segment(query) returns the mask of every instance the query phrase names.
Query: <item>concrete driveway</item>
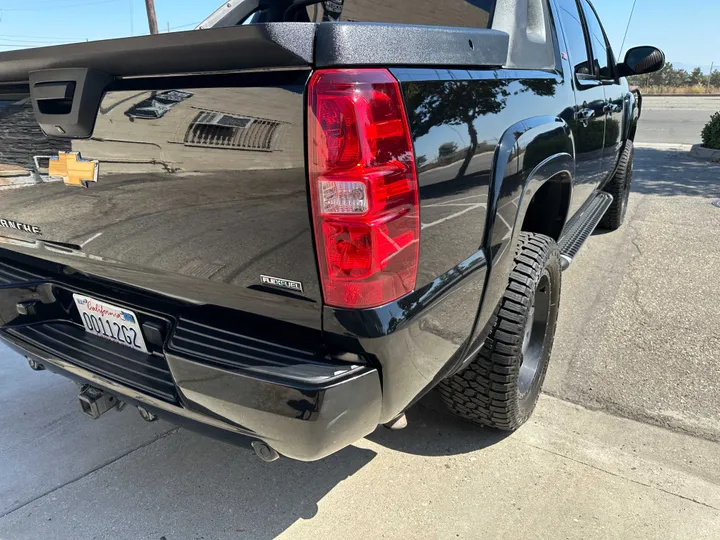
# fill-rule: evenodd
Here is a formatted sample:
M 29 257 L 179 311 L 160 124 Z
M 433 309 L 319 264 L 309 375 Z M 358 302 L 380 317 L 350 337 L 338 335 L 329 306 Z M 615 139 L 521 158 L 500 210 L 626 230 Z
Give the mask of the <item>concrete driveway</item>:
M 270 465 L 260 462 L 250 451 L 225 445 L 160 422 L 147 425 L 134 411 L 112 412 L 94 422 L 78 412 L 75 384 L 46 372 L 33 373 L 17 355 L 0 348 L 0 539 L 149 539 L 153 540 L 303 538 L 607 538 L 720 539 L 720 433 L 720 317 L 717 306 L 717 270 L 720 266 L 720 210 L 710 203 L 720 197 L 720 165 L 693 161 L 686 152 L 648 141 L 652 136 L 644 126 L 638 136 L 635 181 L 627 223 L 619 232 L 594 234 L 564 276 L 560 326 L 543 396 L 533 420 L 512 436 L 475 428 L 445 415 L 432 397 L 409 413 L 410 427 L 398 433 L 380 429 L 365 440 L 321 462 L 306 464 L 283 459 Z M 685 142 L 683 133 L 669 133 L 667 143 Z

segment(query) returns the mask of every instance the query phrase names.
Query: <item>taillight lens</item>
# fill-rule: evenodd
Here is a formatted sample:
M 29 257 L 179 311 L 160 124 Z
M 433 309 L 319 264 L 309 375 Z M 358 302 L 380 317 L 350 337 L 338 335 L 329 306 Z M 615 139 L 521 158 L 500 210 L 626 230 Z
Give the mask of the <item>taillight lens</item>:
M 386 69 L 349 69 L 345 70 L 324 70 L 315 72 L 309 83 L 308 140 L 310 187 L 316 239 L 325 303 L 340 307 L 375 307 L 392 301 L 412 291 L 416 281 L 420 229 L 418 191 L 411 137 L 398 83 Z

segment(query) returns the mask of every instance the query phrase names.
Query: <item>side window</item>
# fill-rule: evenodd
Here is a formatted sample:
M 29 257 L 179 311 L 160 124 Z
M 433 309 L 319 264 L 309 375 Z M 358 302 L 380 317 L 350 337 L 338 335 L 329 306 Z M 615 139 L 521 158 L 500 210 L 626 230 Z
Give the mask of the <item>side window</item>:
M 568 49 L 568 53 L 576 74 L 582 76 L 592 76 L 592 70 L 590 64 L 588 51 L 582 19 L 577 6 L 576 0 L 558 0 L 559 10 L 559 17 L 564 33 Z
M 315 20 L 312 15 L 316 7 L 320 7 L 319 12 L 333 12 L 333 20 L 367 22 L 394 23 L 422 25 L 452 26 L 478 28 L 489 28 L 496 0 L 444 0 L 440 2 L 435 0 L 327 0 L 308 7 L 311 21 Z
M 611 52 L 606 40 L 601 24 L 594 10 L 590 5 L 587 0 L 581 0 L 584 15 L 588 26 L 594 59 L 595 69 L 595 75 L 602 79 L 614 79 L 611 57 Z

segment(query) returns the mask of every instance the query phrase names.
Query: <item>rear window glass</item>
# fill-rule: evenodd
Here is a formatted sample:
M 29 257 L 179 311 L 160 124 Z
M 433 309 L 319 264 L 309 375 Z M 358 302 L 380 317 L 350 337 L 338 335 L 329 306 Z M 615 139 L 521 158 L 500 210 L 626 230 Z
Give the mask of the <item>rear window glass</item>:
M 495 0 L 397 0 L 331 0 L 318 4 L 325 10 L 329 7 L 336 10 L 339 15 L 334 20 L 405 24 L 489 28 L 495 3 Z M 308 10 L 310 18 L 314 19 L 314 7 L 310 6 Z

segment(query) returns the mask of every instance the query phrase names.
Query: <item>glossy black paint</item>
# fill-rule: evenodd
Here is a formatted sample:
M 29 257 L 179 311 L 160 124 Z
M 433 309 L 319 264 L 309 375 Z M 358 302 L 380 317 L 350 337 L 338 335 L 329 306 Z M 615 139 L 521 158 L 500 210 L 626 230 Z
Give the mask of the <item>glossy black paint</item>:
M 308 71 L 137 79 L 116 82 L 102 102 L 93 138 L 69 143 L 33 139 L 32 126 L 24 120 L 14 138 L 0 139 L 0 155 L 21 158 L 31 180 L 26 186 L 2 192 L 0 218 L 40 226 L 43 237 L 15 228 L 0 229 L 0 312 L 5 326 L 33 324 L 55 318 L 72 321 L 72 310 L 57 300 L 59 290 L 80 291 L 164 321 L 169 331 L 162 351 L 177 387 L 180 412 L 202 423 L 221 420 L 238 432 L 261 437 L 281 452 L 300 459 L 315 459 L 346 445 L 399 414 L 441 379 L 461 368 L 479 348 L 507 283 L 517 236 L 524 229 L 561 239 L 568 220 L 612 173 L 627 138 L 633 135 L 638 116 L 636 101 L 623 80 L 597 82 L 577 79 L 562 34 L 558 35 L 555 70 L 465 69 L 406 67 L 391 70 L 401 85 L 411 129 L 419 181 L 422 226 L 417 290 L 396 301 L 374 309 L 348 310 L 323 306 L 312 239 L 305 166 L 304 88 Z M 299 361 L 260 373 L 237 362 L 238 341 L 232 338 L 232 352 L 217 352 L 217 341 L 184 348 L 172 344 L 184 319 L 270 344 L 311 350 L 318 363 Z M 36 143 L 48 154 L 70 149 L 101 160 L 101 181 L 82 192 L 48 181 L 28 162 Z M 289 135 L 263 149 L 229 148 L 242 133 L 227 133 L 241 118 L 272 122 Z M 153 92 L 179 89 L 193 95 L 168 106 L 151 106 L 152 119 L 141 105 L 159 98 Z M 303 282 L 304 294 L 262 286 L 260 274 Z M 17 318 L 16 302 L 39 299 L 43 309 L 35 319 Z M 341 364 L 339 379 L 315 380 L 317 363 Z M 14 343 L 47 361 L 51 353 Z M 117 392 L 116 381 L 93 381 Z M 209 344 L 215 352 L 195 353 Z M 31 148 L 10 144 L 19 138 Z
M 195 429 L 205 429 L 233 440 L 239 435 L 263 440 L 285 456 L 307 461 L 319 459 L 370 433 L 378 424 L 381 412 L 380 378 L 375 368 L 364 363 L 362 359 L 346 352 L 335 357 L 326 350 L 307 350 L 298 342 L 291 346 L 286 333 L 274 322 L 272 341 L 261 341 L 263 329 L 254 326 L 251 339 L 219 330 L 217 320 L 209 333 L 199 333 L 191 326 L 193 348 L 180 350 L 174 343 L 181 336 L 178 328 L 189 325 L 186 320 L 176 321 L 170 316 L 150 310 L 149 306 L 174 314 L 182 312 L 180 305 L 172 307 L 130 293 L 107 297 L 109 289 L 91 280 L 94 289 L 83 289 L 80 282 L 70 279 L 63 283 L 45 281 L 39 273 L 36 279 L 24 286 L 0 285 L 1 338 L 21 353 L 60 373 L 107 390 L 125 401 L 154 408 L 159 415 Z M 94 336 L 86 336 L 71 298 L 71 292 L 88 293 L 134 310 L 140 322 L 166 323 L 165 343 L 144 355 Z M 19 315 L 16 306 L 19 302 L 32 302 L 38 307 L 34 315 Z M 0 275 L 22 267 L 14 264 L 10 271 L 4 261 L 0 265 Z M 208 358 L 208 354 L 224 357 L 224 366 Z M 159 366 L 166 380 L 159 381 Z M 207 315 L 203 322 L 214 322 Z
M 409 405 L 421 393 L 461 364 L 470 345 L 485 326 L 507 283 L 508 271 L 491 272 L 494 261 L 510 261 L 505 255 L 512 245 L 513 226 L 518 218 L 518 205 L 530 171 L 522 170 L 517 140 L 525 132 L 532 133 L 524 142 L 522 156 L 538 161 L 556 153 L 573 153 L 568 125 L 557 117 L 572 114 L 572 89 L 563 84 L 559 74 L 510 70 L 433 70 L 408 68 L 392 70 L 402 87 L 414 142 L 420 187 L 422 228 L 418 288 L 446 281 L 451 288 L 427 297 L 412 311 L 402 308 L 407 299 L 372 310 L 354 311 L 351 315 L 342 310 L 325 308 L 324 328 L 328 341 L 344 335 L 346 346 L 369 354 L 381 364 L 383 377 L 383 420 L 389 420 Z M 453 276 L 464 274 L 455 261 L 473 261 L 482 261 L 482 273 L 476 272 L 472 279 L 455 280 Z M 483 306 L 492 306 L 489 313 L 479 309 L 487 286 L 495 292 Z M 547 112 L 548 116 L 527 120 L 528 111 Z M 403 354 L 396 350 L 398 346 L 406 347 Z M 560 170 L 568 168 L 566 160 Z
M 64 265 L 76 272 L 107 279 L 189 303 L 214 305 L 265 316 L 320 330 L 321 298 L 307 204 L 304 139 L 303 94 L 308 72 L 166 78 L 117 82 L 102 99 L 92 139 L 59 141 L 45 138 L 33 122 L 29 104 L 17 104 L 0 109 L 4 130 L 0 143 L 1 162 L 16 168 L 12 182 L 22 187 L 4 190 L 0 199 L 0 218 L 39 226 L 43 235 L 0 226 L 0 250 L 11 250 Z M 100 160 L 98 182 L 83 190 L 48 180 L 46 161 L 37 169 L 32 156 L 50 156 L 60 151 L 80 152 L 83 158 Z M 302 282 L 303 293 L 262 285 L 261 275 Z M 168 97 L 177 88 L 184 93 L 174 101 Z M 232 123 L 248 123 L 241 134 Z
M 556 215 L 547 215 L 548 227 L 538 231 L 559 238 L 567 220 L 612 173 L 628 130 L 618 126 L 617 134 L 605 140 L 605 123 L 625 116 L 635 103 L 624 80 L 615 85 L 577 84 L 566 55 L 558 54 L 559 71 L 501 70 L 393 69 L 393 74 L 401 83 L 413 136 L 421 195 L 422 231 L 418 287 L 431 283 L 457 270 L 453 262 L 482 254 L 484 284 L 476 280 L 456 283 L 453 293 L 430 303 L 427 308 L 411 315 L 399 307 L 404 300 L 379 308 L 351 313 L 326 307 L 323 326 L 328 341 L 344 336 L 344 346 L 369 354 L 381 364 L 383 377 L 383 419 L 387 421 L 417 399 L 417 395 L 469 361 L 482 343 L 494 310 L 506 287 L 512 260 L 512 250 L 533 198 L 549 180 L 557 184 L 564 201 L 555 208 Z M 576 118 L 582 107 L 593 107 L 587 127 Z M 396 343 L 411 344 L 412 354 L 397 354 Z M 622 94 L 622 112 L 611 110 L 610 105 L 619 107 Z M 477 313 L 475 319 L 457 314 Z M 452 335 L 454 339 L 432 339 Z M 393 313 L 392 326 L 387 313 Z

